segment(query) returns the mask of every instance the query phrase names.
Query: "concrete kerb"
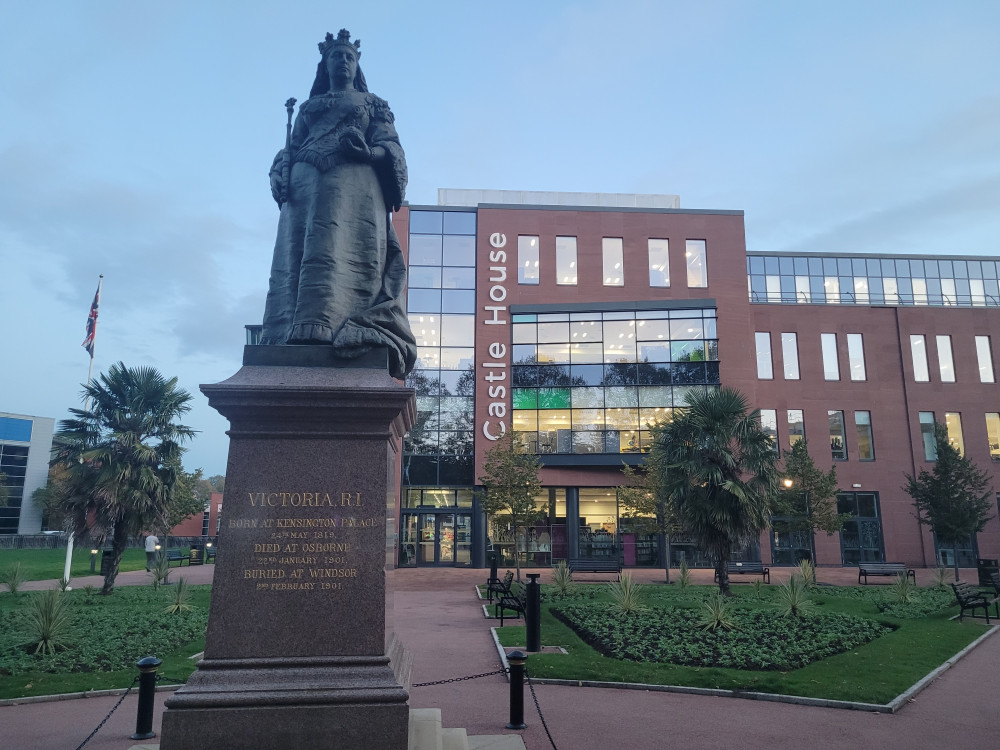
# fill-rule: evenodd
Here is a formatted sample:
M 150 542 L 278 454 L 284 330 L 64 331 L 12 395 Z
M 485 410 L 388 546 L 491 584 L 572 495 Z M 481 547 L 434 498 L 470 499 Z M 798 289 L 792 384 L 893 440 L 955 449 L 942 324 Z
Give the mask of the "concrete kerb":
M 71 700 L 78 699 L 96 698 L 122 695 L 133 688 L 117 688 L 112 689 L 87 691 L 39 696 L 32 696 L 9 699 L 0 699 L 0 707 Z M 182 685 L 176 683 L 171 685 L 157 685 L 154 692 L 174 692 Z
M 569 680 L 550 678 L 531 678 L 532 684 L 574 687 L 586 687 L 689 694 L 706 696 L 738 698 L 761 701 L 889 714 L 895 713 L 942 674 L 997 631 L 1000 626 L 994 625 L 985 633 L 887 704 L 879 704 L 747 691 L 690 687 L 685 686 L 582 680 Z M 490 627 L 491 635 L 509 682 L 509 665 L 505 649 L 500 643 L 496 627 Z

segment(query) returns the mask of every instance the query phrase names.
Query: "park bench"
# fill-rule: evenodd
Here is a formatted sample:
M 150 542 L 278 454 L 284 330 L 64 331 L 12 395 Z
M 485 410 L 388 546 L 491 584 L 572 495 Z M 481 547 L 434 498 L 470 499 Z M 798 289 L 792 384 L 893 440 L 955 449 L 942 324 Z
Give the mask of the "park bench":
M 621 565 L 620 560 L 616 557 L 605 557 L 603 558 L 591 558 L 583 559 L 579 558 L 567 560 L 567 565 L 572 573 L 613 573 L 620 574 L 621 570 Z
M 957 602 L 960 607 L 960 622 L 964 617 L 964 613 L 967 608 L 972 611 L 974 617 L 976 608 L 982 608 L 988 625 L 990 622 L 989 607 L 992 603 L 996 609 L 997 617 L 1000 617 L 1000 597 L 993 596 L 973 589 L 969 583 L 960 582 L 950 584 L 956 596 Z
M 513 572 L 508 570 L 502 580 L 495 578 L 489 578 L 487 582 L 487 596 L 488 602 L 492 602 L 495 594 L 498 598 L 510 594 L 510 590 L 513 579 Z
M 182 553 L 182 551 L 178 549 L 167 549 L 166 554 L 168 567 L 172 562 L 177 562 L 179 566 L 183 566 L 183 564 L 190 561 L 190 557 Z
M 512 586 L 511 592 L 500 597 L 495 605 L 495 617 L 499 617 L 501 627 L 503 627 L 505 615 L 505 611 L 511 611 L 515 612 L 514 618 L 519 618 L 523 616 L 526 610 L 526 590 L 524 586 L 518 585 L 515 592 L 515 587 Z
M 727 562 L 727 573 L 730 577 L 735 574 L 744 575 L 761 575 L 763 581 L 770 584 L 770 574 L 769 567 L 765 567 L 762 562 L 746 561 Z M 714 577 L 717 582 L 718 577 L 717 572 Z
M 867 584 L 867 576 L 885 576 L 894 577 L 902 575 L 913 579 L 914 584 L 916 584 L 915 575 L 915 571 L 902 563 L 885 563 L 863 562 L 859 564 L 859 574 L 858 578 L 859 586 L 862 582 L 862 577 L 864 577 L 864 583 Z

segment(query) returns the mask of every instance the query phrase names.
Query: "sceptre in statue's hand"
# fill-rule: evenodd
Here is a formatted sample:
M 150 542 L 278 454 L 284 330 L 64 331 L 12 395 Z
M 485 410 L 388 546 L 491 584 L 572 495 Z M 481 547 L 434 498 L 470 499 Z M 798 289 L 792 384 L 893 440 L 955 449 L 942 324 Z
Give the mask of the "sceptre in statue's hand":
M 290 175 L 291 161 L 291 149 L 292 117 L 297 100 L 293 97 L 284 102 L 287 114 L 286 133 L 286 144 L 281 156 L 280 186 L 279 184 L 277 194 L 274 196 L 280 209 L 287 200 Z

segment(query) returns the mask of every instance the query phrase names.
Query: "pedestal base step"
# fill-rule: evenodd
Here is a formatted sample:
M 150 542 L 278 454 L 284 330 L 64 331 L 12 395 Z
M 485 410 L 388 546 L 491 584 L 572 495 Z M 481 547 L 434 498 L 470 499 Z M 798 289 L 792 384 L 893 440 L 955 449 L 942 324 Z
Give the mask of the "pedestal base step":
M 518 735 L 484 735 L 468 737 L 465 729 L 455 728 L 442 728 L 440 709 L 411 709 L 409 713 L 408 738 L 408 750 L 525 750 L 525 745 Z M 159 750 L 159 743 L 144 743 L 131 746 L 130 750 Z

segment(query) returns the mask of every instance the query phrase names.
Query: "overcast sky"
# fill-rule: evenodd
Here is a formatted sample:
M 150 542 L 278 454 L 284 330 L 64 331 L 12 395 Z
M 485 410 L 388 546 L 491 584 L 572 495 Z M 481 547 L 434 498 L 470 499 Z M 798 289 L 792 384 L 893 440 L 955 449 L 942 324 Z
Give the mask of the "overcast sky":
M 436 204 L 438 187 L 680 194 L 682 207 L 744 210 L 749 250 L 1000 255 L 1000 2 L 954 2 L 650 1 L 362 2 L 46 1 L 5 4 L 0 23 L 0 306 L 3 323 L 0 411 L 64 418 L 68 407 L 78 406 L 89 359 L 79 343 L 100 272 L 105 275 L 94 372 L 116 362 L 154 365 L 196 396 L 186 423 L 202 432 L 190 445 L 185 465 L 225 473 L 227 422 L 208 407 L 197 386 L 225 379 L 240 367 L 245 324 L 261 320 L 277 216 L 266 178 L 272 157 L 283 144 L 286 98 L 307 99 L 323 35 L 346 27 L 363 41 L 361 63 L 370 88 L 392 105 L 410 169 L 409 203 Z

